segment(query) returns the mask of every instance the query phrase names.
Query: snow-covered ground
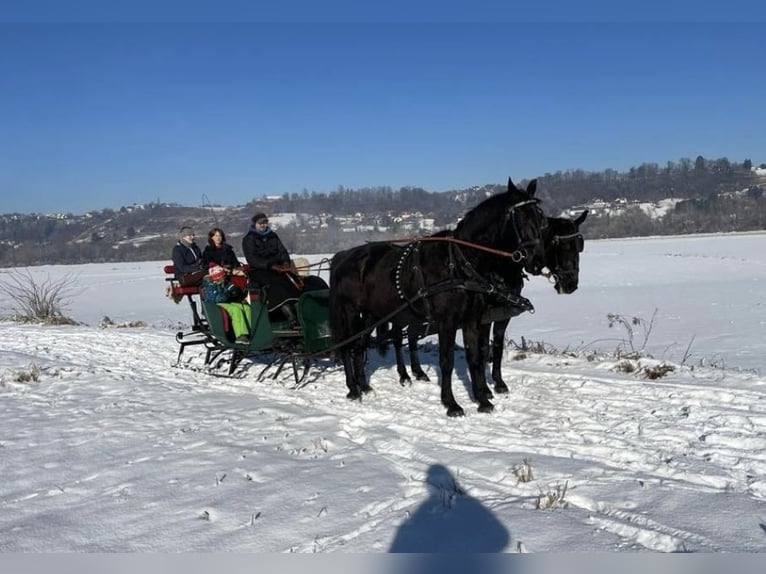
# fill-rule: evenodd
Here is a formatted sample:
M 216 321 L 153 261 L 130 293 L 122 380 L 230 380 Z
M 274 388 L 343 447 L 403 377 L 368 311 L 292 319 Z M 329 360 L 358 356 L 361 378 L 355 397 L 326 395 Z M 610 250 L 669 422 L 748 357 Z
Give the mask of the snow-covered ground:
M 766 233 L 585 242 L 578 292 L 558 296 L 543 278 L 532 278 L 525 292 L 538 312 L 513 319 L 508 338 L 543 342 L 565 353 L 506 353 L 503 370 L 511 393 L 496 397 L 494 414 L 479 414 L 472 405 L 463 351 L 457 351 L 455 393 L 468 416 L 449 420 L 439 402 L 438 358 L 433 344 L 424 345 L 422 359 L 433 382 L 401 388 L 391 360 L 371 353 L 368 369 L 375 391 L 360 403 L 346 401 L 342 370 L 328 362 L 311 369 L 305 386 L 295 390 L 291 372 L 260 380 L 261 364 L 250 364 L 234 379 L 172 366 L 176 357 L 175 329 L 189 321 L 188 307 L 164 298 L 163 262 L 42 267 L 28 269 L 37 278 L 72 276 L 77 288 L 67 313 L 84 325 L 48 327 L 3 323 L 0 347 L 0 552 L 206 552 L 211 551 L 292 552 L 478 551 L 483 552 L 639 551 L 766 552 L 766 341 Z M 626 328 L 607 325 L 607 313 L 642 319 L 634 328 L 633 347 L 644 347 L 643 329 L 654 316 L 644 349 L 655 358 L 631 363 L 633 372 L 613 352 L 631 348 Z M 105 315 L 115 323 L 145 320 L 147 328 L 98 327 Z M 674 369 L 663 377 L 649 380 L 643 374 L 663 361 Z M 200 357 L 190 349 L 185 367 L 200 365 Z M 0 297 L 0 313 L 8 313 L 9 301 Z

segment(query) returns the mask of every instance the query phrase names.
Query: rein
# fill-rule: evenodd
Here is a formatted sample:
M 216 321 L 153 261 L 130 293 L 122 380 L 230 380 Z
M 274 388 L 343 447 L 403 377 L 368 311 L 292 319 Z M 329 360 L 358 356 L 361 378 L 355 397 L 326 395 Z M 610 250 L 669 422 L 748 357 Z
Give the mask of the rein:
M 330 259 L 326 257 L 315 263 L 311 263 L 304 265 L 294 267 L 296 271 L 301 271 L 308 270 L 314 267 L 319 267 L 321 271 L 321 269 L 326 265 L 330 264 Z
M 520 263 L 526 256 L 523 251 L 518 251 L 510 252 L 496 249 L 479 244 L 452 237 L 434 237 L 429 236 L 425 237 L 417 237 L 387 240 L 383 243 L 407 243 L 431 241 L 437 241 L 448 242 L 462 245 L 487 252 L 499 256 L 511 258 L 514 263 Z

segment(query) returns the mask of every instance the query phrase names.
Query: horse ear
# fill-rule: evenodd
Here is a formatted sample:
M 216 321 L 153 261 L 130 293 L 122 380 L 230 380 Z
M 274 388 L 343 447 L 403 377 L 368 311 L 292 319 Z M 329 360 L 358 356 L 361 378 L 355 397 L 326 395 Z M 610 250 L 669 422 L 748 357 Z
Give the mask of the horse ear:
M 583 213 L 574 220 L 574 224 L 578 227 L 583 223 L 587 216 L 590 210 L 586 209 L 585 209 Z
M 532 179 L 528 184 L 527 188 L 527 192 L 530 197 L 533 197 L 536 191 L 537 187 L 537 179 Z
M 512 181 L 511 177 L 509 175 L 508 182 L 508 188 L 507 190 L 509 193 L 516 190 L 516 186 L 515 185 Z

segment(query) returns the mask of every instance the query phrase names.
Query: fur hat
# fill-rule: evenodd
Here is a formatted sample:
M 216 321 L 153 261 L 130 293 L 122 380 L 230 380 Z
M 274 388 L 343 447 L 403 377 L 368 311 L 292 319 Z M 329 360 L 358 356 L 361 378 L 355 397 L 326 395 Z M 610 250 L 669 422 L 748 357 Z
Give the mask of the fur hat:
M 214 266 L 209 269 L 208 274 L 211 280 L 218 281 L 224 279 L 226 275 L 226 271 L 223 267 L 219 266 Z
M 251 220 L 253 224 L 254 224 L 263 219 L 268 219 L 267 215 L 263 212 L 259 212 L 254 215 Z

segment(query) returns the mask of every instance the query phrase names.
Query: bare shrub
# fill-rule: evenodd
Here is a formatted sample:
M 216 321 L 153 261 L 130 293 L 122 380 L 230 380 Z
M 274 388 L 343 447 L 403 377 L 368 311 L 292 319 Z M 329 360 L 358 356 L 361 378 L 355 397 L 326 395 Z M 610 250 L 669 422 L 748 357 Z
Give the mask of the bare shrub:
M 525 457 L 522 464 L 518 465 L 514 465 L 512 469 L 513 474 L 517 479 L 517 483 L 526 483 L 530 482 L 534 479 L 534 475 L 530 459 Z
M 15 375 L 14 381 L 22 383 L 33 382 L 38 382 L 41 372 L 41 370 L 39 366 L 33 363 L 25 370 L 18 371 Z
M 536 502 L 536 509 L 543 510 L 559 508 L 565 508 L 569 505 L 565 498 L 568 488 L 568 481 L 562 486 L 557 484 L 555 490 L 550 490 L 546 493 L 541 490 Z
M 13 319 L 23 322 L 33 322 L 53 325 L 70 324 L 77 324 L 74 320 L 64 315 L 63 311 L 69 301 L 69 297 L 75 283 L 75 277 L 68 274 L 56 280 L 51 279 L 49 275 L 43 280 L 36 279 L 29 270 L 15 269 L 6 275 L 0 283 L 0 291 L 10 298 L 14 302 L 17 312 Z
M 623 360 L 614 367 L 614 370 L 618 372 L 628 373 L 632 373 L 636 371 L 637 367 L 632 361 L 628 360 Z
M 675 367 L 671 365 L 664 363 L 659 364 L 651 366 L 646 366 L 641 369 L 641 373 L 645 378 L 655 380 L 664 377 L 665 375 L 674 371 Z
M 108 328 L 134 328 L 147 327 L 147 323 L 141 320 L 133 321 L 126 321 L 119 323 L 115 323 L 112 319 L 107 316 L 104 316 L 98 326 L 103 329 Z
M 507 347 L 519 351 L 538 354 L 557 354 L 557 350 L 552 346 L 542 341 L 529 341 L 522 335 L 520 344 L 511 339 L 507 342 Z
M 38 382 L 42 373 L 42 369 L 36 363 L 31 363 L 26 368 L 0 373 L 0 387 L 6 387 L 8 381 L 18 383 L 27 383 Z
M 654 325 L 654 321 L 657 313 L 657 309 L 655 309 L 649 322 L 637 316 L 627 317 L 623 315 L 611 313 L 607 314 L 608 327 L 611 328 L 617 325 L 621 326 L 624 332 L 624 336 L 621 343 L 617 349 L 617 354 L 620 355 L 627 352 L 627 358 L 638 358 L 643 354 Z M 640 327 L 641 333 L 641 340 L 640 344 L 636 341 L 637 331 Z

